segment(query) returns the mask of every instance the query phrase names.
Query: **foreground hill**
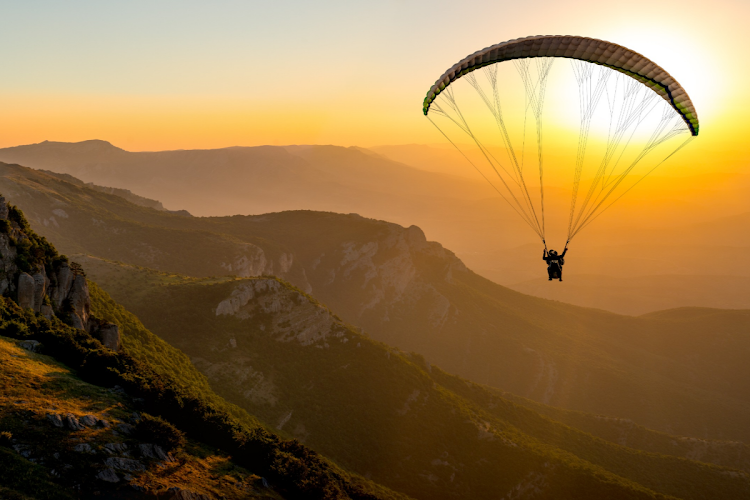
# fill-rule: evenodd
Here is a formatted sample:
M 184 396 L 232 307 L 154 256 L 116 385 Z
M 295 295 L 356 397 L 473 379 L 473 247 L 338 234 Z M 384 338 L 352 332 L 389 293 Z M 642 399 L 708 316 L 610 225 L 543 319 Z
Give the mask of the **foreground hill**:
M 405 497 L 345 471 L 298 442 L 280 438 L 247 413 L 216 395 L 185 355 L 146 330 L 141 323 L 86 278 L 83 267 L 58 254 L 55 248 L 31 229 L 22 212 L 0 197 L 0 289 L 0 331 L 24 348 L 52 357 L 65 367 L 45 358 L 20 355 L 7 338 L 0 338 L 0 489 L 12 498 L 65 498 L 69 496 L 123 498 L 173 498 L 192 499 L 261 497 L 363 499 L 396 499 Z M 270 484 L 273 491 L 263 492 Z
M 263 487 L 263 479 L 232 463 L 231 459 L 217 450 L 191 440 L 180 445 L 179 449 L 165 450 L 158 444 L 144 442 L 144 437 L 135 432 L 124 435 L 120 429 L 140 428 L 144 418 L 131 398 L 119 391 L 112 391 L 83 381 L 53 358 L 22 349 L 17 342 L 0 336 L 0 428 L 4 434 L 0 446 L 0 497 L 12 499 L 31 498 L 75 498 L 75 488 L 87 494 L 112 495 L 126 482 L 124 490 L 134 498 L 147 498 L 150 491 L 194 498 L 282 498 L 271 489 Z M 20 345 L 31 346 L 27 340 Z
M 252 217 L 192 218 L 158 212 L 27 168 L 0 165 L 0 187 L 28 211 L 32 224 L 70 253 L 81 252 L 133 264 L 196 277 L 227 275 L 256 276 L 264 273 L 280 276 L 328 305 L 347 321 L 363 328 L 373 338 L 425 356 L 428 361 L 465 378 L 554 406 L 630 419 L 641 425 L 681 436 L 750 441 L 750 392 L 747 359 L 750 349 L 750 317 L 746 311 L 721 311 L 695 318 L 631 318 L 529 297 L 490 282 L 472 273 L 451 253 L 436 243 L 426 242 L 422 231 L 350 215 L 309 212 L 289 212 Z
M 615 498 L 659 493 L 680 498 L 732 497 L 744 493 L 748 475 L 679 458 L 703 450 L 673 436 L 672 457 L 630 449 L 556 422 L 485 388 L 450 375 L 415 354 L 407 354 L 369 339 L 299 290 L 271 278 L 189 278 L 92 258 L 81 259 L 92 274 L 150 326 L 158 335 L 183 350 L 223 396 L 348 467 L 390 487 L 418 498 L 493 498 L 514 492 L 559 498 Z M 711 457 L 735 468 L 745 468 L 749 449 L 737 443 L 706 443 L 716 453 Z

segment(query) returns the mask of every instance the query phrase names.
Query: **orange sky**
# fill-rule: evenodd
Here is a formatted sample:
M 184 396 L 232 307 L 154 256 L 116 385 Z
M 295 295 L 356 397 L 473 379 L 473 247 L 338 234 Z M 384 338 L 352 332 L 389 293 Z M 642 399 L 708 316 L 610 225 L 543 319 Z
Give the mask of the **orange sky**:
M 733 94 L 741 94 L 750 75 L 750 35 L 744 24 L 750 17 L 750 2 L 728 0 L 663 2 L 529 1 L 507 6 L 505 2 L 409 2 L 393 1 L 366 6 L 343 2 L 318 2 L 315 8 L 306 3 L 214 2 L 209 6 L 196 2 L 159 3 L 134 2 L 117 6 L 70 2 L 63 7 L 54 2 L 2 7 L 12 26 L 0 35 L 0 41 L 9 53 L 0 82 L 0 147 L 50 140 L 71 141 L 99 138 L 129 150 L 209 148 L 240 145 L 308 143 L 371 146 L 381 144 L 440 143 L 442 139 L 420 113 L 421 100 L 432 82 L 448 67 L 471 52 L 500 41 L 533 34 L 576 34 L 611 40 L 643 53 L 671 72 L 689 92 L 701 117 L 701 136 L 690 154 L 702 164 L 716 157 L 733 164 L 747 160 L 746 139 L 750 126 Z

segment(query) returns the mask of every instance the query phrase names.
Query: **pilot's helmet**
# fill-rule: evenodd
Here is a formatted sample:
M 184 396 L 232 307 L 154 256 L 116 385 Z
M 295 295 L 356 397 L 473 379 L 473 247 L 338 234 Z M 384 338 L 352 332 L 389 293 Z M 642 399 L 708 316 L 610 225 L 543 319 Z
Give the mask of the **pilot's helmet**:
M 558 253 L 554 250 L 549 250 L 549 254 L 553 256 L 556 256 L 557 254 Z

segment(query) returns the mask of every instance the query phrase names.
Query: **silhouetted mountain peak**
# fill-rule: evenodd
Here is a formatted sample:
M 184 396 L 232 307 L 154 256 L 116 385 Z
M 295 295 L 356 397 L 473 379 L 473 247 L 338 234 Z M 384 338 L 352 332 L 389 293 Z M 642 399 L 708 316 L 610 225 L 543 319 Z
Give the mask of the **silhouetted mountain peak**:
M 104 140 L 94 139 L 76 142 L 62 142 L 46 140 L 40 143 L 22 146 L 17 146 L 20 148 L 29 148 L 34 147 L 48 149 L 54 149 L 72 151 L 88 152 L 115 151 L 126 151 Z

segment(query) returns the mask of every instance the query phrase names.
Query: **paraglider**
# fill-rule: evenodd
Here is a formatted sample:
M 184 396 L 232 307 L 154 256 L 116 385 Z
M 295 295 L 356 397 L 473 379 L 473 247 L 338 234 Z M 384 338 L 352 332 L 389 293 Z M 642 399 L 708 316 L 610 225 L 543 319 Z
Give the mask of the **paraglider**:
M 571 146 L 572 186 L 565 247 L 583 229 L 663 163 L 698 135 L 700 126 L 696 110 L 685 89 L 668 72 L 646 57 L 625 47 L 602 40 L 577 36 L 532 36 L 499 43 L 473 53 L 448 69 L 429 90 L 422 107 L 425 116 L 518 214 L 545 244 L 544 260 L 554 263 L 554 275 L 561 281 L 563 254 L 548 261 L 553 254 L 546 249 L 545 192 L 545 101 L 554 61 L 569 60 L 578 89 L 578 141 Z M 514 102 L 504 94 L 505 79 L 499 78 L 498 67 L 510 61 L 521 77 L 525 94 L 522 123 L 509 123 L 506 107 Z M 474 100 L 491 123 L 483 128 L 472 121 L 459 100 L 455 82 L 462 78 L 476 93 Z M 476 148 L 469 154 L 437 121 L 460 131 L 470 138 Z M 600 135 L 598 152 L 592 154 L 589 139 L 592 128 Z M 527 121 L 533 124 L 535 140 L 527 140 Z M 635 170 L 647 158 L 656 160 L 642 171 Z M 481 132 L 494 129 L 492 138 L 486 141 Z M 535 162 L 537 171 L 530 176 L 528 166 Z M 535 141 L 536 154 L 527 154 L 526 149 L 532 147 Z M 490 141 L 500 137 L 496 147 Z M 532 194 L 538 184 L 538 195 Z M 557 170 L 560 161 L 553 164 Z
M 548 275 L 550 282 L 554 279 L 562 280 L 562 267 L 564 264 L 564 258 L 568 250 L 567 245 L 562 254 L 558 255 L 556 251 L 552 249 L 548 251 L 545 245 L 543 256 L 543 260 L 548 264 Z

